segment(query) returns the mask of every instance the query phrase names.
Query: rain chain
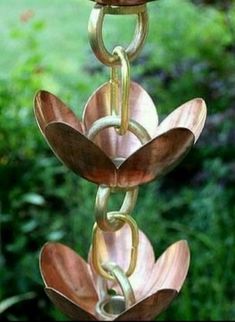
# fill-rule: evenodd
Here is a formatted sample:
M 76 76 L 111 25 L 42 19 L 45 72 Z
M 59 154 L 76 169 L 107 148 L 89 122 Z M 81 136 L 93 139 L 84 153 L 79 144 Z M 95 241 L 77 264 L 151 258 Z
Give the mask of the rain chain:
M 145 41 L 148 29 L 147 0 L 97 0 L 91 13 L 88 30 L 91 47 L 98 60 L 110 69 L 110 79 L 90 97 L 84 109 L 82 121 L 58 98 L 49 92 L 43 91 L 38 92 L 35 99 L 35 115 L 41 132 L 58 158 L 75 173 L 98 185 L 95 207 L 95 223 L 93 228 L 92 243 L 87 264 L 81 257 L 68 247 L 59 243 L 48 243 L 43 247 L 40 257 L 40 267 L 47 294 L 55 305 L 70 318 L 76 320 L 100 320 L 104 321 L 119 320 L 151 320 L 165 309 L 181 289 L 189 267 L 189 249 L 186 241 L 179 241 L 169 247 L 156 262 L 150 241 L 139 228 L 132 215 L 137 199 L 139 185 L 149 182 L 165 174 L 176 166 L 186 155 L 197 140 L 204 126 L 206 115 L 206 104 L 201 98 L 195 98 L 176 109 L 159 125 L 156 108 L 150 96 L 141 86 L 131 80 L 130 64 L 140 53 Z M 110 53 L 106 48 L 102 35 L 105 15 L 137 15 L 137 23 L 135 37 L 127 49 L 117 45 Z M 113 194 L 122 192 L 125 197 L 120 209 L 116 211 L 109 211 L 108 204 Z

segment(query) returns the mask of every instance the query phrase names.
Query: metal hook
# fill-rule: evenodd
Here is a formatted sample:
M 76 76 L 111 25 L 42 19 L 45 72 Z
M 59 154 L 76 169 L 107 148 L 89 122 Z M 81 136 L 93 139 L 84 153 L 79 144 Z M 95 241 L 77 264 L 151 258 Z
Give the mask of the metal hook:
M 138 17 L 137 28 L 136 26 L 135 36 L 133 40 L 126 50 L 128 57 L 129 61 L 134 60 L 142 49 L 147 35 L 148 29 L 148 18 L 147 7 L 146 5 L 128 6 L 105 6 L 96 4 L 91 13 L 88 28 L 90 44 L 97 58 L 104 64 L 110 66 L 118 65 L 120 63 L 118 57 L 115 55 L 110 53 L 106 48 L 103 39 L 102 30 L 103 28 L 104 18 L 106 14 L 117 15 L 125 15 L 136 14 Z

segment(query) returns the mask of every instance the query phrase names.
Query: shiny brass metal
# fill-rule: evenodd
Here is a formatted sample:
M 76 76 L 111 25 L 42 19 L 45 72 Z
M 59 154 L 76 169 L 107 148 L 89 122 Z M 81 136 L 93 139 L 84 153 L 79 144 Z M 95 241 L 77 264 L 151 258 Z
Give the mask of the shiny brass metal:
M 110 321 L 115 319 L 115 318 L 126 310 L 126 305 L 124 296 L 116 295 L 107 298 L 102 301 L 98 302 L 96 308 L 97 317 L 103 321 Z
M 94 122 L 92 126 L 88 131 L 86 135 L 89 140 L 94 141 L 95 138 L 99 132 L 107 128 L 112 127 L 119 127 L 121 131 L 122 123 L 122 121 L 120 117 L 111 115 L 112 116 L 107 116 L 103 118 L 101 118 Z M 127 129 L 131 132 L 139 139 L 142 144 L 147 144 L 151 139 L 151 138 L 145 128 L 140 124 L 133 120 L 129 120 L 127 124 L 128 125 Z M 120 159 L 120 156 L 116 156 L 119 157 Z
M 114 15 L 127 15 L 134 14 L 138 16 L 138 20 L 134 39 L 127 49 L 125 50 L 128 56 L 129 61 L 134 60 L 138 55 L 142 49 L 148 32 L 148 16 L 147 9 L 146 5 L 130 6 L 109 6 L 95 5 L 91 13 L 88 27 L 90 44 L 97 58 L 105 65 L 112 66 L 120 64 L 119 60 L 117 56 L 110 53 L 106 48 L 104 43 L 102 34 L 104 19 L 105 15 L 109 14 Z
M 130 124 L 138 123 L 147 131 L 151 138 L 148 142 L 143 145 L 138 138 L 129 132 L 123 136 L 118 135 L 113 127 L 100 131 L 106 121 L 110 122 L 111 113 L 110 104 L 110 87 L 109 83 L 102 85 L 90 98 L 85 109 L 82 123 L 58 98 L 51 94 L 43 91 L 38 93 L 35 99 L 35 113 L 39 127 L 53 150 L 60 160 L 76 173 L 90 181 L 100 184 L 104 184 L 111 187 L 130 188 L 149 182 L 165 174 L 171 170 L 184 158 L 198 138 L 204 126 L 206 117 L 206 103 L 201 99 L 195 99 L 186 103 L 174 111 L 159 125 L 155 107 L 149 95 L 137 84 L 132 82 L 130 89 Z M 120 119 L 115 119 L 111 125 L 120 127 Z M 92 141 L 85 135 L 92 132 Z M 100 125 L 94 130 L 93 123 Z M 96 121 L 106 117 L 103 121 Z
M 130 70 L 130 66 L 127 55 L 125 51 L 122 46 L 118 46 L 113 49 L 113 54 L 115 54 L 119 57 L 121 64 L 121 103 L 120 101 L 121 109 L 121 124 L 118 133 L 123 136 L 128 131 L 129 121 L 129 117 L 130 113 L 129 108 L 130 84 L 131 83 Z M 115 71 L 112 71 L 111 75 L 115 78 L 111 80 L 111 109 L 113 114 L 119 110 L 119 97 L 118 93 L 119 89 L 119 80 L 115 77 L 119 74 Z M 113 69 L 117 70 L 117 66 L 111 68 Z
M 117 116 L 119 112 L 120 108 L 119 92 L 120 85 L 119 81 L 118 68 L 115 66 L 111 68 L 110 79 L 110 101 L 111 113 L 112 115 Z M 128 100 L 128 104 L 129 106 L 129 102 Z
M 114 278 L 116 282 L 121 289 L 125 299 L 126 309 L 128 309 L 135 304 L 136 300 L 135 301 L 135 296 L 131 285 L 130 282 L 125 274 L 122 269 L 118 265 L 111 263 L 108 263 L 104 264 L 104 269 L 111 274 Z
M 186 241 L 180 241 L 170 246 L 160 258 L 155 262 L 153 249 L 147 237 L 140 230 L 137 265 L 135 271 L 130 277 L 130 282 L 132 286 L 136 300 L 135 304 L 115 318 L 114 321 L 150 321 L 166 309 L 178 293 L 182 286 L 188 271 L 190 256 L 188 247 Z M 67 246 L 57 243 L 47 243 L 43 248 L 40 255 L 40 269 L 46 288 L 46 292 L 54 304 L 65 314 L 72 319 L 78 321 L 95 321 L 100 319 L 96 316 L 96 306 L 98 301 L 97 276 L 91 264 L 87 264 L 82 258 Z M 128 227 L 124 226 L 121 230 L 115 233 L 102 233 L 105 242 L 106 248 L 102 249 L 102 256 L 106 255 L 112 262 L 117 263 L 125 270 L 129 264 L 127 258 L 131 251 L 131 233 Z M 110 281 L 108 287 L 116 290 L 117 294 L 120 290 L 114 282 Z M 127 255 L 123 256 L 124 249 Z
M 123 296 L 117 295 L 112 296 L 106 295 L 106 298 L 102 299 L 97 304 L 96 309 L 98 316 L 104 320 L 108 320 L 113 319 L 129 308 L 134 305 L 136 301 L 134 293 L 131 285 L 128 279 L 122 269 L 118 265 L 111 263 L 107 263 L 103 266 L 105 266 L 105 270 L 109 272 L 114 278 L 116 283 L 120 288 L 122 292 Z
M 124 224 L 122 221 L 110 221 L 110 215 L 108 211 L 108 203 L 111 192 L 113 192 L 111 188 L 103 185 L 99 187 L 97 193 L 95 207 L 95 215 L 96 221 L 100 229 L 104 231 L 116 231 L 120 229 Z M 135 206 L 138 194 L 138 187 L 134 188 L 126 191 L 126 193 L 124 201 L 119 211 L 121 213 L 131 215 L 132 212 Z
M 109 222 L 120 221 L 126 224 L 130 227 L 132 239 L 131 242 L 131 247 L 130 262 L 127 270 L 125 274 L 128 278 L 132 275 L 135 269 L 137 261 L 138 248 L 139 242 L 139 232 L 138 227 L 135 221 L 131 216 L 118 212 L 109 212 L 107 216 Z M 105 279 L 110 280 L 114 280 L 113 276 L 110 272 L 105 269 L 107 263 L 101 256 L 101 251 L 100 251 L 103 247 L 101 235 L 101 231 L 96 222 L 93 228 L 92 241 L 92 264 L 97 274 Z

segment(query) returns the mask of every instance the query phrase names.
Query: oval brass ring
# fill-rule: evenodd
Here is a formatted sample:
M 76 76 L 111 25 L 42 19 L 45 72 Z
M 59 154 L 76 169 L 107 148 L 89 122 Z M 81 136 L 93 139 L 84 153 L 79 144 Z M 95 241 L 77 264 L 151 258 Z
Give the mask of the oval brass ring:
M 95 213 L 96 221 L 100 229 L 107 232 L 113 232 L 119 230 L 124 224 L 124 222 L 117 220 L 110 221 L 110 213 L 113 214 L 107 210 L 108 206 L 108 201 L 112 190 L 111 188 L 107 186 L 101 185 L 98 189 L 96 198 L 95 209 Z M 126 191 L 126 193 L 125 198 L 121 207 L 119 211 L 121 213 L 130 215 L 132 212 L 135 206 L 138 194 L 138 187 L 134 188 Z
M 106 297 L 99 302 L 98 302 L 96 307 L 96 311 L 99 317 L 104 318 L 104 320 L 111 320 L 113 319 L 124 311 L 128 309 L 135 304 L 136 300 L 135 297 L 134 292 L 131 285 L 129 280 L 126 276 L 121 267 L 113 263 L 108 263 L 104 265 L 104 267 L 114 278 L 116 282 L 120 287 L 123 295 L 105 296 Z M 124 307 L 121 308 L 121 312 L 119 309 L 117 313 L 118 314 L 112 313 L 111 314 L 105 309 L 107 305 L 111 303 L 113 301 L 121 301 L 121 305 L 123 301 Z M 105 286 L 106 290 L 103 291 L 107 294 L 107 282 L 105 282 Z
M 120 127 L 121 125 L 121 118 L 118 116 L 110 115 L 112 116 L 107 116 L 99 119 L 93 123 L 92 127 L 90 128 L 86 134 L 87 138 L 93 142 L 95 138 L 98 133 L 104 129 L 111 127 Z M 134 120 L 130 119 L 128 125 L 128 130 L 134 134 L 139 139 L 142 144 L 145 144 L 151 140 L 151 138 L 146 129 L 140 124 Z
M 93 9 L 90 16 L 88 28 L 90 44 L 97 58 L 105 65 L 112 66 L 120 64 L 119 60 L 117 56 L 110 53 L 106 48 L 103 39 L 103 35 L 102 33 L 105 15 L 109 14 L 114 15 L 123 15 L 136 14 L 138 17 L 137 28 L 136 26 L 135 36 L 133 40 L 126 50 L 130 62 L 137 57 L 139 53 L 142 49 L 148 32 L 148 17 L 147 8 L 146 4 L 142 5 L 121 7 L 122 6 L 104 6 L 96 4 Z
M 114 278 L 120 287 L 125 298 L 126 305 L 126 309 L 127 309 L 133 305 L 135 304 L 135 296 L 131 285 L 130 282 L 125 274 L 121 268 L 121 267 L 113 263 L 105 263 L 104 266 L 105 270 L 109 272 Z
M 129 118 L 129 108 L 130 86 L 131 81 L 130 72 L 130 66 L 127 55 L 123 47 L 119 46 L 114 48 L 113 53 L 119 57 L 121 64 L 121 115 L 120 113 L 121 121 L 121 125 L 119 131 L 118 129 L 118 134 L 123 135 L 127 132 L 128 128 Z M 110 85 L 111 83 L 111 103 L 110 101 L 112 113 L 114 115 L 118 115 L 118 108 L 119 84 L 117 66 L 112 67 Z
M 136 266 L 137 260 L 138 249 L 139 241 L 139 234 L 138 227 L 134 219 L 130 216 L 122 213 L 117 212 L 109 213 L 109 220 L 112 221 L 112 220 L 117 221 L 122 221 L 123 223 L 128 224 L 131 230 L 132 239 L 130 263 L 127 271 L 125 274 L 128 278 L 134 271 Z M 100 255 L 102 247 L 100 245 L 102 238 L 103 237 L 99 235 L 102 233 L 98 226 L 96 222 L 93 228 L 92 241 L 92 263 L 94 268 L 98 275 L 99 275 L 106 279 L 114 281 L 115 279 L 111 273 L 105 269 L 105 262 L 102 263 L 101 255 Z

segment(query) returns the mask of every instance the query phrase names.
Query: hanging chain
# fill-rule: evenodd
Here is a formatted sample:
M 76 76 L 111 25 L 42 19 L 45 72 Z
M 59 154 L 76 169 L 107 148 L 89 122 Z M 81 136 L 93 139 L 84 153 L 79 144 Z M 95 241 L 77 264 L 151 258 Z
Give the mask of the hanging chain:
M 138 194 L 138 188 L 133 188 L 126 191 L 125 198 L 121 207 L 118 212 L 108 212 L 107 207 L 108 209 L 108 203 L 110 194 L 116 192 L 116 190 L 106 186 L 99 186 L 97 193 L 95 208 L 95 215 L 97 224 L 100 229 L 106 232 L 114 232 L 122 228 L 124 224 L 123 221 L 121 221 L 111 217 L 113 213 L 131 214 L 135 206 Z
M 112 212 L 114 213 L 109 214 L 109 221 L 117 220 L 122 222 L 130 227 L 132 236 L 131 252 L 131 256 L 129 266 L 125 274 L 128 277 L 132 275 L 136 267 L 138 250 L 139 240 L 139 236 L 138 227 L 134 219 L 130 216 L 124 213 L 116 212 Z M 105 270 L 105 266 L 109 262 L 105 262 L 101 257 L 101 253 L 100 248 L 105 249 L 104 242 L 102 242 L 102 236 L 101 231 L 96 222 L 93 229 L 92 248 L 92 263 L 95 270 L 99 275 L 106 279 L 110 280 L 114 279 L 110 273 Z
M 143 145 L 151 140 L 150 136 L 144 127 L 136 121 L 131 119 L 130 102 L 131 81 L 130 70 L 130 61 L 136 58 L 144 45 L 148 29 L 148 16 L 145 1 L 142 0 L 142 5 L 122 6 L 121 5 L 113 6 L 113 0 L 107 5 L 96 4 L 91 14 L 89 24 L 89 37 L 91 46 L 97 58 L 104 64 L 111 67 L 110 80 L 110 115 L 96 120 L 88 130 L 86 136 L 93 141 L 98 133 L 103 130 L 110 127 L 116 128 L 117 135 L 123 136 L 129 131 L 133 133 L 140 141 Z M 139 232 L 137 223 L 131 216 L 133 210 L 135 206 L 138 194 L 138 187 L 122 190 L 126 194 L 122 205 L 118 211 L 108 211 L 108 202 L 111 194 L 121 190 L 116 187 L 110 187 L 102 185 L 98 187 L 95 208 L 95 214 L 96 222 L 93 228 L 91 254 L 93 268 L 101 281 L 101 293 L 100 300 L 97 305 L 97 314 L 105 320 L 113 319 L 116 316 L 110 316 L 105 309 L 105 305 L 111 301 L 121 301 L 124 310 L 132 306 L 135 302 L 134 292 L 128 278 L 132 275 L 135 270 L 137 263 L 139 240 Z M 106 15 L 133 15 L 137 15 L 137 24 L 134 38 L 130 45 L 125 49 L 120 46 L 116 46 L 111 53 L 107 50 L 103 40 L 103 29 L 104 19 Z M 128 226 L 131 232 L 130 258 L 128 267 L 125 272 L 119 263 L 113 263 L 108 256 L 108 250 L 104 235 L 106 233 L 115 234 L 122 229 L 124 225 Z M 123 296 L 116 297 L 108 296 L 107 287 L 108 281 L 116 282 L 122 291 Z M 117 167 L 123 162 L 122 156 L 115 156 L 113 161 Z

